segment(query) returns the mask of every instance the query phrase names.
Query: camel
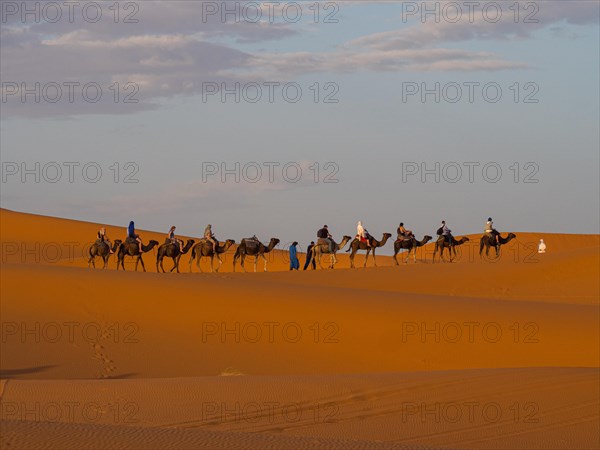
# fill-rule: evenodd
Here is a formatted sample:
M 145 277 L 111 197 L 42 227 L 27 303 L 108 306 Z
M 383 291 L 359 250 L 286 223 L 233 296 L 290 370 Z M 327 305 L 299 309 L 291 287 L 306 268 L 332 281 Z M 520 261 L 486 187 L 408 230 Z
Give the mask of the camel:
M 499 235 L 498 243 L 497 244 L 494 238 L 487 233 L 485 233 L 480 240 L 480 248 L 479 253 L 481 258 L 484 245 L 486 248 L 486 256 L 489 256 L 489 251 L 490 247 L 495 247 L 496 257 L 498 257 L 500 252 L 500 247 L 505 244 L 506 244 L 517 236 L 513 233 L 509 233 L 506 239 Z
M 89 252 L 90 257 L 88 261 L 88 267 L 93 266 L 91 267 L 95 268 L 95 257 L 98 256 L 102 258 L 104 262 L 103 269 L 106 269 L 108 265 L 108 260 L 110 256 L 111 252 L 115 252 L 122 242 L 121 240 L 115 240 L 111 249 L 106 242 L 99 242 L 97 241 L 90 247 Z
M 165 272 L 163 265 L 163 261 L 164 257 L 169 257 L 173 259 L 174 265 L 170 272 L 176 269 L 177 273 L 180 273 L 179 268 L 179 262 L 182 255 L 187 253 L 192 246 L 194 245 L 195 241 L 191 239 L 188 240 L 183 248 L 183 251 L 180 251 L 179 244 L 175 244 L 169 239 L 167 239 L 164 244 L 163 244 L 158 248 L 156 265 L 158 274 L 162 271 L 164 274 Z
M 202 272 L 200 265 L 201 257 L 210 257 L 211 272 L 213 272 L 213 267 L 214 257 L 217 257 L 219 264 L 215 271 L 218 272 L 222 262 L 219 254 L 225 253 L 231 246 L 235 244 L 235 241 L 231 239 L 226 240 L 224 244 L 218 245 L 215 253 L 213 250 L 213 244 L 206 239 L 201 239 L 192 249 L 191 256 L 189 262 L 189 271 L 192 272 L 192 263 L 196 258 L 196 265 L 199 271 Z
M 267 247 L 259 241 L 257 245 L 248 246 L 246 240 L 247 239 L 242 239 L 236 250 L 233 261 L 233 271 L 235 272 L 237 259 L 241 259 L 240 263 L 245 273 L 246 271 L 244 266 L 245 256 L 254 256 L 254 272 L 257 272 L 257 265 L 258 257 L 261 257 L 264 261 L 264 271 L 267 272 L 267 260 L 263 254 L 271 252 L 276 245 L 280 242 L 280 240 L 272 237 Z
M 355 269 L 354 262 L 354 257 L 358 250 L 366 250 L 366 256 L 363 268 L 366 267 L 369 254 L 370 254 L 371 250 L 375 267 L 376 265 L 376 257 L 375 252 L 376 248 L 384 246 L 387 241 L 392 235 L 389 233 L 384 233 L 382 239 L 379 241 L 370 236 L 370 242 L 371 246 L 369 247 L 365 242 L 361 242 L 357 237 L 351 242 L 350 246 L 346 252 L 352 251 L 350 258 L 350 267 Z
M 120 265 L 124 271 L 125 270 L 124 263 L 125 256 L 129 256 L 136 257 L 137 255 L 135 266 L 135 271 L 137 271 L 138 265 L 140 262 L 145 273 L 146 271 L 145 266 L 142 258 L 142 254 L 139 252 L 139 245 L 137 241 L 133 241 L 128 239 L 123 243 L 119 247 L 118 252 L 117 271 Z M 142 245 L 142 253 L 146 253 L 159 244 L 156 240 L 151 240 L 148 245 Z
M 316 264 L 320 266 L 321 255 L 326 254 L 330 254 L 331 258 L 329 268 L 333 269 L 336 263 L 337 263 L 336 252 L 342 250 L 345 245 L 352 239 L 351 237 L 346 235 L 339 244 L 333 242 L 333 251 L 334 252 L 330 253 L 328 244 L 321 243 L 319 239 L 315 245 L 312 250 L 314 259 Z
M 414 262 L 416 263 L 416 258 L 417 248 L 423 246 L 433 238 L 431 236 L 425 235 L 421 241 L 419 241 L 414 237 L 404 240 L 396 240 L 394 243 L 394 253 L 393 258 L 396 265 L 399 265 L 397 259 L 397 255 L 401 249 L 408 249 L 407 257 L 404 263 L 408 262 L 410 258 L 410 253 L 413 252 Z
M 433 257 L 433 261 L 435 264 L 435 256 L 439 248 L 440 253 L 440 257 L 444 262 L 443 252 L 444 248 L 448 248 L 450 256 L 450 261 L 451 263 L 456 255 L 456 251 L 455 247 L 463 244 L 468 241 L 469 241 L 469 237 L 462 237 L 458 240 L 452 236 L 452 241 L 451 246 L 448 242 L 445 236 L 439 236 L 436 242 Z

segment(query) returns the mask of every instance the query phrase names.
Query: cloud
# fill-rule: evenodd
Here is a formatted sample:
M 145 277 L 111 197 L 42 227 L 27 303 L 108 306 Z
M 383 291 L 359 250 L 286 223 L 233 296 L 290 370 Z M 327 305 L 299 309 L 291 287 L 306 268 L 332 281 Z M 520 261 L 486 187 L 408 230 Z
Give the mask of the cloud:
M 529 63 L 508 60 L 492 52 L 466 49 L 468 42 L 524 40 L 532 38 L 535 32 L 547 28 L 553 36 L 573 39 L 575 35 L 568 24 L 584 25 L 598 23 L 598 2 L 522 2 L 518 22 L 507 16 L 495 24 L 486 21 L 477 9 L 472 22 L 466 19 L 456 23 L 415 20 L 394 30 L 375 33 L 341 42 L 330 51 L 301 51 L 250 50 L 239 43 L 279 41 L 303 32 L 302 25 L 276 21 L 271 24 L 266 13 L 271 7 L 267 1 L 260 4 L 262 19 L 256 23 L 223 21 L 221 14 L 203 15 L 205 2 L 177 1 L 146 1 L 137 3 L 139 10 L 134 11 L 137 23 L 123 23 L 126 11 L 122 11 L 117 22 L 109 15 L 97 23 L 82 20 L 76 13 L 74 21 L 22 24 L 16 15 L 8 16 L 0 31 L 2 46 L 2 80 L 30 88 L 37 82 L 43 84 L 69 82 L 98 83 L 105 94 L 95 104 L 78 97 L 74 102 L 23 102 L 20 93 L 9 96 L 2 109 L 3 116 L 72 116 L 91 113 L 126 114 L 158 108 L 163 98 L 201 94 L 203 82 L 257 81 L 272 80 L 286 81 L 305 74 L 373 72 L 494 71 L 526 69 Z M 121 95 L 115 102 L 114 83 L 136 87 L 135 103 L 123 104 Z M 531 4 L 540 6 L 533 16 L 537 23 L 523 23 Z M 281 13 L 281 3 L 273 11 L 275 16 Z M 514 14 L 505 7 L 504 14 Z

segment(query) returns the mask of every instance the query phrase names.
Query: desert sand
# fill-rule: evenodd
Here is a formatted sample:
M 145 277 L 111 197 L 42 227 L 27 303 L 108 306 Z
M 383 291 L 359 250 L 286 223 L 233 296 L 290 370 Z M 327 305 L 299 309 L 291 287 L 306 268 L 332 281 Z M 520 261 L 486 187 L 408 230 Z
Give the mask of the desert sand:
M 1 269 L 0 440 L 1 449 L 347 449 L 463 448 L 515 449 L 600 448 L 600 236 L 516 232 L 517 239 L 504 247 L 500 259 L 481 259 L 478 254 L 479 235 L 471 235 L 454 262 L 432 263 L 433 243 L 419 249 L 417 262 L 395 264 L 390 256 L 380 256 L 363 269 L 364 253 L 356 257 L 357 269 L 349 269 L 348 253 L 340 252 L 335 270 L 289 272 L 285 251 L 275 249 L 269 256 L 268 272 L 252 273 L 252 258 L 247 259 L 248 273 L 232 273 L 233 246 L 226 254 L 220 273 L 209 273 L 208 261 L 202 263 L 203 273 L 189 273 L 189 255 L 182 256 L 179 273 L 156 273 L 156 249 L 144 255 L 147 272 L 134 272 L 131 258 L 126 259 L 126 271 L 116 271 L 116 256 L 112 256 L 107 270 L 89 268 L 85 254 L 100 224 L 0 210 Z M 164 242 L 164 234 L 140 229 L 143 239 Z M 107 226 L 108 237 L 122 240 L 125 227 Z M 549 253 L 537 254 L 538 239 L 545 239 Z

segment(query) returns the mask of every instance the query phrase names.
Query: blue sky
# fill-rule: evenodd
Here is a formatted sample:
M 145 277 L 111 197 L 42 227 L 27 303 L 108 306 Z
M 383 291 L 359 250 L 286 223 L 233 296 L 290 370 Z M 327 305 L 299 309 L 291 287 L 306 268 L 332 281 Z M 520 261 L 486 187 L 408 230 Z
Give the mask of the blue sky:
M 508 16 L 496 23 L 401 22 L 401 3 L 339 2 L 338 24 L 313 23 L 307 12 L 300 23 L 251 24 L 201 23 L 197 2 L 142 2 L 135 24 L 83 21 L 33 24 L 5 14 L 2 19 L 2 86 L 5 91 L 9 83 L 96 82 L 104 87 L 103 101 L 93 105 L 78 98 L 74 103 L 22 102 L 18 93 L 2 101 L 2 171 L 24 164 L 95 163 L 104 170 L 98 183 L 86 182 L 78 171 L 73 184 L 63 176 L 57 183 L 5 174 L 1 192 L 2 208 L 114 224 L 125 224 L 133 218 L 139 227 L 165 231 L 174 223 L 182 234 L 199 235 L 206 223 L 212 223 L 220 239 L 250 235 L 306 243 L 325 222 L 337 236 L 354 233 L 358 219 L 375 235 L 393 231 L 402 220 L 419 235 L 432 234 L 441 219 L 446 219 L 456 235 L 478 232 L 490 214 L 501 231 L 599 233 L 599 43 L 598 2 L 538 2 L 537 24 L 514 23 Z M 278 96 L 273 103 L 221 102 L 218 94 L 203 103 L 201 82 L 261 84 L 266 81 L 298 83 L 304 91 L 301 101 L 291 104 Z M 221 181 L 217 175 L 202 183 L 202 165 L 207 162 L 234 164 L 297 163 L 304 169 L 300 182 L 289 183 L 278 172 L 272 184 L 265 175 L 257 183 Z M 498 103 L 485 102 L 477 89 L 474 102 L 421 101 L 417 95 L 402 102 L 402 82 L 443 86 L 449 83 L 497 83 L 504 92 Z M 402 181 L 402 165 L 410 162 L 429 166 L 470 163 L 500 167 L 503 174 L 495 184 L 485 180 L 479 169 L 472 184 L 465 174 L 455 183 L 414 176 Z M 111 101 L 108 88 L 114 81 L 139 85 L 137 105 Z M 333 82 L 339 89 L 335 104 L 315 103 L 309 89 L 315 83 Z M 114 182 L 110 167 L 117 161 L 122 177 L 130 160 L 138 164 L 137 183 Z M 322 179 L 326 162 L 335 163 L 337 183 L 314 183 L 310 165 L 318 162 Z M 536 86 L 538 103 L 523 103 L 523 86 L 529 82 Z M 519 82 L 521 99 L 515 104 L 510 87 Z M 522 182 L 535 165 L 537 183 Z

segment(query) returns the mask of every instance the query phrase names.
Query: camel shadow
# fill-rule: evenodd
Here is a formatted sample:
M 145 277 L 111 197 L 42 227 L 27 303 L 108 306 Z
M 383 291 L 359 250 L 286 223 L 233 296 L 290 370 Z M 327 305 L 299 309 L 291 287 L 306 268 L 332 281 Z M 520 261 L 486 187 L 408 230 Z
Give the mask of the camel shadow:
M 24 375 L 38 373 L 57 367 L 56 365 L 44 365 L 46 366 L 41 366 L 25 368 L 17 369 L 0 369 L 0 378 L 13 378 L 20 375 Z

